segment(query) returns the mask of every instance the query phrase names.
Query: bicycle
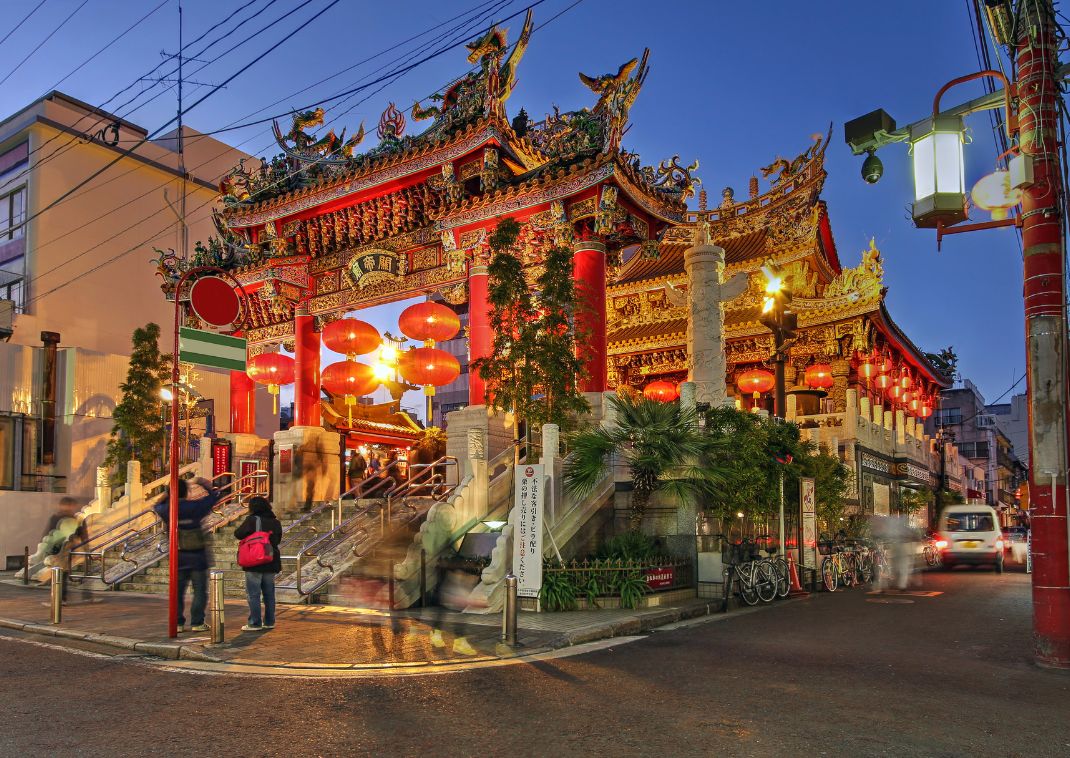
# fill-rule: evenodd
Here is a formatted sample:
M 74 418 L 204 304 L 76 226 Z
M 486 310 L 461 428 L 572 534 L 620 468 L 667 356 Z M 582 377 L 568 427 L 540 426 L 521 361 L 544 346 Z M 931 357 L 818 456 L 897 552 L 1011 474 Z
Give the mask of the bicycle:
M 942 563 L 942 556 L 939 544 L 942 542 L 945 548 L 947 544 L 947 541 L 934 537 L 929 537 L 926 540 L 923 550 L 924 558 L 928 567 L 939 567 Z
M 827 540 L 819 540 L 819 550 L 822 555 L 826 556 L 822 561 L 820 569 L 823 583 L 827 591 L 832 592 L 836 591 L 839 586 L 850 587 L 855 583 L 856 579 L 853 556 L 848 557 L 846 548 L 843 544 L 825 539 Z
M 777 595 L 777 574 L 771 563 L 758 559 L 756 543 L 744 537 L 737 543 L 731 542 L 724 534 L 717 534 L 725 543 L 722 549 L 723 572 L 725 580 L 724 595 L 726 606 L 734 579 L 737 583 L 739 594 L 746 604 L 753 606 L 759 602 L 771 602 Z
M 769 535 L 758 535 L 755 539 L 759 542 L 764 542 L 766 546 L 763 550 L 767 555 L 763 560 L 769 562 L 773 567 L 777 577 L 777 596 L 781 598 L 787 597 L 790 592 L 791 588 L 788 564 L 783 556 L 778 556 L 779 546 L 773 544 L 773 538 Z

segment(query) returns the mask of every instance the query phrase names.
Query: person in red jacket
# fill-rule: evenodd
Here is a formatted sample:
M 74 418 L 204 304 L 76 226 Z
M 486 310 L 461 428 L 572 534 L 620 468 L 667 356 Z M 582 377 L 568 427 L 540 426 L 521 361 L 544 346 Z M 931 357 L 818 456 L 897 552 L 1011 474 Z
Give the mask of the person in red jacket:
M 261 565 L 245 569 L 246 589 L 249 608 L 248 624 L 242 626 L 242 631 L 261 631 L 274 628 L 276 604 L 275 597 L 275 577 L 281 570 L 281 559 L 279 548 L 282 536 L 281 523 L 272 511 L 269 501 L 265 497 L 258 496 L 249 499 L 249 514 L 244 521 L 235 531 L 235 537 L 240 540 L 259 531 L 268 532 L 273 552 L 272 560 Z M 261 610 L 261 597 L 263 602 L 263 614 Z

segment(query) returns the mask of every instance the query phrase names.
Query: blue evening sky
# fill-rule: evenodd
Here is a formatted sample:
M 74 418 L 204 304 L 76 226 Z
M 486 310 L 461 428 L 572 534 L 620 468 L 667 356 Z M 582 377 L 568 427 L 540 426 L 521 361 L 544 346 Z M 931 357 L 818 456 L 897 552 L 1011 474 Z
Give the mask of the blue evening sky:
M 651 73 L 635 105 L 625 143 L 651 164 L 678 153 L 683 163 L 699 158 L 700 175 L 713 203 L 725 185 L 746 197 L 748 178 L 779 155 L 791 158 L 809 147 L 811 136 L 834 124 L 824 191 L 843 265 L 854 266 L 872 236 L 883 253 L 889 306 L 895 320 L 922 349 L 933 350 L 953 344 L 960 357 L 960 370 L 994 401 L 1024 370 L 1021 252 L 1012 230 L 996 230 L 949 237 L 938 254 L 934 232 L 914 229 L 908 217 L 912 186 L 907 149 L 898 145 L 881 150 L 886 176 L 874 187 L 859 179 L 860 160 L 843 143 L 842 122 L 881 106 L 903 125 L 928 113 L 936 90 L 947 80 L 978 69 L 966 4 L 960 0 L 908 0 L 881 6 L 848 0 L 762 2 L 583 0 L 534 35 L 519 71 L 519 84 L 507 107 L 512 116 L 522 106 L 537 120 L 555 104 L 565 111 L 593 104 L 595 97 L 580 82 L 576 73 L 607 74 L 649 46 Z M 242 74 L 187 115 L 187 123 L 202 132 L 308 105 L 410 63 L 442 44 L 430 42 L 454 24 L 450 18 L 472 9 L 493 9 L 497 20 L 525 7 L 531 0 L 455 0 L 380 2 L 342 0 L 311 25 L 275 47 L 286 34 L 330 1 L 314 0 L 279 25 L 239 46 L 249 33 L 302 4 L 294 0 L 184 0 L 187 42 L 234 10 L 242 9 L 224 29 L 265 8 L 239 32 L 197 56 L 214 64 L 189 63 L 188 77 L 215 84 L 242 70 Z M 0 71 L 10 76 L 0 89 L 0 113 L 9 114 L 39 96 L 157 4 L 157 0 L 96 0 L 84 7 L 17 71 L 11 72 L 82 0 L 46 0 L 44 6 L 0 47 Z M 169 0 L 147 21 L 58 86 L 84 101 L 99 105 L 158 64 L 161 51 L 177 47 L 177 1 Z M 438 56 L 374 93 L 380 83 L 327 112 L 351 133 L 363 119 L 370 132 L 364 147 L 374 145 L 377 120 L 390 100 L 406 109 L 467 69 L 462 48 Z M 967 184 L 992 170 L 995 150 L 987 115 L 969 117 L 974 143 L 967 148 Z M 173 91 L 137 110 L 119 113 L 153 131 L 175 115 Z M 271 154 L 267 125 L 224 133 L 219 137 L 256 155 Z M 6 34 L 39 0 L 6 0 L 0 34 Z M 574 0 L 544 0 L 535 10 L 536 25 L 569 7 Z M 980 94 L 979 83 L 953 89 L 944 102 L 952 105 Z M 299 95 L 298 91 L 382 51 L 386 54 Z M 376 312 L 379 328 L 390 329 L 400 307 Z M 194 86 L 186 95 L 188 105 L 208 90 Z M 143 256 L 131 256 L 118 265 L 145 265 Z M 521 18 L 507 22 L 515 39 Z M 467 40 L 472 34 L 453 34 L 443 38 Z M 405 45 L 404 40 L 430 30 L 429 34 Z

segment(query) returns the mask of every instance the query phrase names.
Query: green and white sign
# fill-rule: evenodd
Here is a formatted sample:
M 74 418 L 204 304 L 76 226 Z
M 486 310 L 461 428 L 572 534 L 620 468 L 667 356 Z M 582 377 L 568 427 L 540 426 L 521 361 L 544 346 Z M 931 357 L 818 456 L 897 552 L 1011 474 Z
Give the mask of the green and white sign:
M 181 361 L 203 366 L 241 371 L 246 371 L 247 341 L 243 338 L 231 337 L 211 332 L 182 327 L 179 333 L 179 357 Z

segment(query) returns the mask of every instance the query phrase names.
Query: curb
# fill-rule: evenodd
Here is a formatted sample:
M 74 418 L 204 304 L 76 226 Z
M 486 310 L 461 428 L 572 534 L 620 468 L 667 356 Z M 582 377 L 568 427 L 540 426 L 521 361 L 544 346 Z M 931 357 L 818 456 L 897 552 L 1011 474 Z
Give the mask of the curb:
M 0 618 L 0 628 L 6 628 L 38 635 L 83 641 L 124 650 L 139 652 L 173 660 L 183 659 L 202 662 L 223 663 L 227 661 L 207 654 L 188 645 L 152 642 L 119 636 L 96 633 L 4 618 Z

